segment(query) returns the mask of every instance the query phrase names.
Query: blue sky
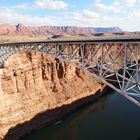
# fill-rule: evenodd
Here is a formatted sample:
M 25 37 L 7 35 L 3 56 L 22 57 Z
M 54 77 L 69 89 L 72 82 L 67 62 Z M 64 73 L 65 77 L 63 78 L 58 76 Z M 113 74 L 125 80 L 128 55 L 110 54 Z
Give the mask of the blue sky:
M 0 0 L 0 23 L 6 23 L 15 24 L 22 23 L 26 25 L 59 25 L 63 26 L 67 25 L 72 26 L 82 26 L 103 27 L 109 27 L 118 26 L 124 30 L 129 31 L 140 31 L 140 0 L 21 0 Z

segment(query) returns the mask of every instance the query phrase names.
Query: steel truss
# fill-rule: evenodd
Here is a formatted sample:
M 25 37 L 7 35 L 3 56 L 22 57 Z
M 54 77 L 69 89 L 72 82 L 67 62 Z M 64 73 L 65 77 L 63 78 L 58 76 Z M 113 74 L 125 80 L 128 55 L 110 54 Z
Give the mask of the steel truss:
M 60 59 L 67 61 L 69 63 L 73 64 L 77 67 L 79 67 L 88 72 L 97 76 L 102 82 L 110 87 L 122 95 L 135 104 L 140 107 L 140 41 L 136 42 L 132 40 L 127 42 L 121 41 L 90 41 L 70 42 L 66 41 L 66 43 L 64 42 L 59 42 L 55 41 L 44 43 L 46 42 L 18 43 L 4 44 L 0 44 L 0 67 L 3 67 L 6 60 L 9 56 L 19 51 L 36 51 L 46 53 L 52 55 L 57 58 Z

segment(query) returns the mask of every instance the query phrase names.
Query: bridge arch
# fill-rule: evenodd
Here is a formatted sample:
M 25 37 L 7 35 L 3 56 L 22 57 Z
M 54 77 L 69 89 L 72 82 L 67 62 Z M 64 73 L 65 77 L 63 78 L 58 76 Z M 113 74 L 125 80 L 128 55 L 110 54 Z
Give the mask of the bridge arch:
M 30 52 L 34 52 L 47 53 L 45 52 L 49 49 L 47 47 L 49 46 L 42 44 L 28 45 L 21 44 L 23 45 L 17 44 L 18 45 L 13 44 L 12 45 L 8 45 L 8 46 L 5 45 L 0 47 L 0 67 L 2 68 L 4 67 L 4 63 L 10 56 L 19 52 L 26 51 Z M 47 54 L 49 54 L 48 52 Z
M 89 73 L 96 76 L 99 79 L 105 84 L 112 88 L 122 95 L 135 104 L 140 107 L 140 100 L 135 98 L 140 96 L 140 76 L 139 78 L 140 70 L 140 35 L 139 37 L 125 38 L 121 37 L 117 38 L 94 38 L 72 39 L 68 39 L 64 40 L 60 39 L 38 42 L 28 42 L 14 43 L 0 44 L 0 66 L 2 67 L 6 59 L 10 56 L 20 51 L 28 51 L 33 52 L 31 51 L 42 52 L 51 55 L 59 59 L 65 60 L 66 62 L 71 63 L 79 67 L 79 66 Z M 115 80 L 111 78 L 115 76 Z M 117 85 L 113 83 L 117 83 Z

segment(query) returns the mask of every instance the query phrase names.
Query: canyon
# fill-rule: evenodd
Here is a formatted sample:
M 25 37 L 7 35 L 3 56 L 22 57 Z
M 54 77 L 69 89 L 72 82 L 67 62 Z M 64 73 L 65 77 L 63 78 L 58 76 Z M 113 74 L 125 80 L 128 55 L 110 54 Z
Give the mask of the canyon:
M 108 93 L 108 88 L 99 81 L 94 75 L 90 76 L 83 72 L 81 69 L 74 66 L 44 53 L 36 52 L 21 51 L 11 55 L 5 62 L 3 68 L 0 68 L 0 132 L 0 140 L 16 140 L 42 127 L 46 126 L 51 123 L 58 121 L 69 113 L 78 108 L 89 103 L 89 102 L 93 102 L 100 97 L 105 93 Z M 116 60 L 116 64 L 111 67 L 113 69 L 120 69 L 123 65 L 124 52 L 122 51 L 121 55 Z M 120 49 L 124 48 L 123 44 L 119 44 L 115 47 L 110 48 L 110 55 L 113 56 L 114 52 L 119 53 Z M 109 56 L 105 55 L 108 50 L 104 50 L 104 58 L 106 64 L 110 61 Z M 85 46 L 85 49 L 84 53 L 86 54 L 87 51 L 93 47 L 92 44 Z M 133 46 L 129 45 L 128 55 L 129 55 Z M 99 60 L 102 50 L 100 49 L 97 55 Z M 95 58 L 91 59 L 94 63 Z M 72 47 L 75 47 L 74 43 Z M 140 58 L 139 54 L 137 57 Z M 133 56 L 131 59 L 134 60 Z
M 92 101 L 103 92 L 104 86 L 98 81 L 93 77 L 87 75 L 81 70 L 71 65 L 69 65 L 65 62 L 54 58 L 48 55 L 42 53 L 34 52 L 21 52 L 14 54 L 8 58 L 4 65 L 4 68 L 0 68 L 0 131 L 0 140 L 15 140 L 25 135 L 30 133 L 34 130 L 44 126 L 60 119 L 73 110 Z
M 123 30 L 118 27 L 108 27 L 104 28 L 100 27 L 99 28 L 89 27 L 84 27 L 68 26 L 27 26 L 21 23 L 20 23 L 16 25 L 6 24 L 0 24 L 0 35 L 28 35 L 32 36 L 37 35 L 51 35 L 68 34 L 91 34 L 105 32 L 123 32 L 121 31 Z

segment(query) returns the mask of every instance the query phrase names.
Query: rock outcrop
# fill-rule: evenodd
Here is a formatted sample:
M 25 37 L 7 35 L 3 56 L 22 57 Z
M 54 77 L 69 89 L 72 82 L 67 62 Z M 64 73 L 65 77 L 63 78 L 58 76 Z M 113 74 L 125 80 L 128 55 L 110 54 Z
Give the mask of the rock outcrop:
M 14 25 L 4 24 L 0 24 L 0 35 L 28 35 L 32 36 L 33 35 L 48 35 L 52 34 L 50 35 L 67 34 L 91 34 L 103 32 L 122 32 L 122 30 L 118 27 L 99 28 L 89 27 L 82 27 L 66 26 L 26 26 L 22 24 Z
M 32 52 L 33 53 L 27 52 L 21 52 L 11 56 L 5 63 L 4 68 L 0 70 L 0 140 L 4 139 L 7 140 L 15 140 L 20 137 L 30 132 L 35 129 L 43 126 L 48 123 L 58 119 L 62 117 L 75 108 L 79 106 L 78 103 L 72 106 L 73 103 L 79 100 L 95 95 L 102 87 L 95 79 L 84 74 L 81 70 L 74 67 L 62 61 L 60 61 L 44 54 Z M 52 114 L 51 110 L 54 110 Z

